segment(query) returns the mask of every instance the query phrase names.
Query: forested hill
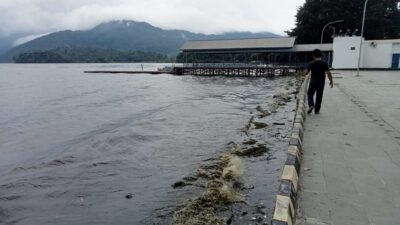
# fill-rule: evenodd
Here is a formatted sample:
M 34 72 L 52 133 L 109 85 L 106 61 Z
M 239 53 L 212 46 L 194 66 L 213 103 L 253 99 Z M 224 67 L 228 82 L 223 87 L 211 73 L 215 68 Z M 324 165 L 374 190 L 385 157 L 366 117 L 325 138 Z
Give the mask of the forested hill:
M 120 51 L 112 49 L 88 48 L 56 48 L 56 49 L 41 51 L 37 51 L 29 53 L 22 53 L 12 58 L 15 63 L 111 63 L 146 62 L 172 62 L 174 59 L 158 53 L 145 52 L 137 51 Z
M 97 26 L 90 30 L 82 31 L 63 31 L 50 34 L 16 47 L 7 52 L 4 58 L 11 61 L 13 57 L 20 55 L 22 53 L 43 52 L 60 48 L 85 49 L 91 48 L 96 49 L 112 49 L 117 51 L 136 52 L 151 52 L 161 54 L 168 56 L 176 56 L 184 42 L 188 40 L 230 39 L 239 38 L 249 38 L 276 37 L 277 35 L 270 33 L 229 33 L 218 35 L 209 35 L 194 33 L 182 30 L 166 30 L 155 27 L 147 23 L 130 21 L 114 21 L 112 22 L 104 23 Z

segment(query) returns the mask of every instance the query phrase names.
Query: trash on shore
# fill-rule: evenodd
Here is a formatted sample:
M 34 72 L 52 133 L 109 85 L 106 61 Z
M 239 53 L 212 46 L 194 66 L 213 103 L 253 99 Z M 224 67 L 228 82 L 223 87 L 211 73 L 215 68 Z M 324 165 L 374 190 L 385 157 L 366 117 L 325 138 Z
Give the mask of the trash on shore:
M 175 183 L 171 186 L 175 189 L 180 188 L 182 188 L 186 186 L 192 186 L 193 184 L 182 181 L 179 181 Z
M 249 120 L 245 127 L 240 130 L 248 136 L 249 136 L 251 130 L 254 129 L 259 130 L 257 129 L 262 129 L 268 127 L 268 124 L 260 122 L 256 122 L 254 116 L 252 116 Z
M 284 106 L 289 102 L 292 100 L 292 96 L 291 98 L 287 92 L 280 91 L 282 92 L 280 92 L 273 96 L 274 100 L 273 104 L 272 102 L 272 107 L 275 109 L 279 108 L 280 106 Z
M 254 121 L 254 116 L 252 116 L 249 120 L 245 127 L 240 130 L 247 135 L 248 137 L 249 135 L 249 133 L 252 128 L 252 125 Z
M 265 123 L 259 122 L 253 122 L 252 124 L 254 125 L 255 129 L 262 129 L 267 127 L 269 126 Z
M 124 197 L 127 199 L 132 199 L 133 197 L 133 195 L 132 194 L 128 194 Z
M 293 87 L 294 86 L 294 82 L 291 80 L 290 79 L 287 83 L 288 88 L 289 87 Z
M 187 176 L 189 177 L 184 177 L 183 180 L 187 182 L 191 182 L 199 180 L 198 179 L 198 178 L 194 176 Z
M 249 140 L 242 143 L 244 145 L 253 145 L 257 143 L 257 141 L 253 139 L 249 139 Z
M 256 109 L 260 114 L 259 115 L 260 120 L 262 118 L 264 118 L 272 114 L 267 110 L 263 109 L 259 104 Z
M 262 156 L 269 151 L 269 148 L 262 144 L 259 144 L 259 145 L 247 148 L 236 147 L 233 151 L 233 154 L 238 156 L 245 157 L 258 157 Z
M 231 180 L 238 177 L 242 176 L 244 169 L 243 165 L 241 161 L 238 157 L 233 157 L 231 155 L 228 157 L 231 157 L 229 160 L 227 167 L 224 168 L 223 173 L 223 178 L 226 180 Z
M 224 154 L 220 156 L 218 163 L 212 165 L 204 166 L 197 171 L 197 176 L 202 177 L 207 179 L 207 184 L 203 193 L 194 199 L 189 201 L 180 209 L 174 213 L 172 225 L 207 225 L 211 224 L 216 225 L 222 225 L 227 223 L 223 219 L 218 217 L 217 210 L 221 205 L 227 205 L 244 201 L 244 197 L 234 190 L 233 184 L 243 174 L 244 168 L 241 160 L 237 156 L 230 154 Z

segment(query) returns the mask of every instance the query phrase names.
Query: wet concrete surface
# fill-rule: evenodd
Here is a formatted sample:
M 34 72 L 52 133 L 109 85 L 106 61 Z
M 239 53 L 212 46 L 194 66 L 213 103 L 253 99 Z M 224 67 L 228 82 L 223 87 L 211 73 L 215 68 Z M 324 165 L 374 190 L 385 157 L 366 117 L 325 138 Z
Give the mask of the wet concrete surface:
M 326 88 L 322 107 L 320 115 L 311 115 L 307 117 L 303 146 L 304 151 L 301 180 L 300 216 L 299 223 L 307 225 L 332 224 L 344 225 L 351 224 L 398 224 L 400 220 L 399 214 L 400 196 L 399 188 L 400 182 L 400 143 L 397 138 L 399 129 L 399 118 L 400 77 L 398 72 L 378 71 L 362 71 L 360 77 L 356 77 L 354 71 L 339 71 L 341 79 L 334 79 L 336 84 L 333 89 Z

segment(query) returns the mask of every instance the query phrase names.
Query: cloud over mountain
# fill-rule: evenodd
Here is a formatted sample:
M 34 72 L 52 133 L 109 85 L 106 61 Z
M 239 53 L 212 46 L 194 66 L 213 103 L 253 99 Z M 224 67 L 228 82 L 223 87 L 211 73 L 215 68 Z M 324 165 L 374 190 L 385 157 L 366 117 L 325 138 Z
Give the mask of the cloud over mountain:
M 56 0 L 0 0 L 0 36 L 5 36 L 16 33 L 25 33 L 31 35 L 35 35 L 69 29 L 76 30 L 89 29 L 102 22 L 121 19 L 144 21 L 165 29 L 181 29 L 209 34 L 233 31 L 249 31 L 256 32 L 269 31 L 280 34 L 293 27 L 296 10 L 305 0 L 276 1 L 272 0 L 253 0 L 249 1 L 237 0 L 145 0 Z

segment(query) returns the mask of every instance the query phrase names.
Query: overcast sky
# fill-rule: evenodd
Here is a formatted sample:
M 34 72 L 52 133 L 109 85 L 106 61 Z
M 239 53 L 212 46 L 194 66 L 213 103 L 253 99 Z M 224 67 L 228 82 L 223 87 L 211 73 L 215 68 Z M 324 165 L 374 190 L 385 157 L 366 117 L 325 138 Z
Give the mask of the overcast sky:
M 125 19 L 148 22 L 158 27 L 170 29 L 183 29 L 195 32 L 210 33 L 218 33 L 230 31 L 251 31 L 255 32 L 268 31 L 283 35 L 285 30 L 291 29 L 294 25 L 297 8 L 303 4 L 306 0 L 0 0 L 0 37 L 21 32 L 31 35 L 37 35 L 67 29 L 75 30 L 88 29 L 102 22 L 113 20 Z

